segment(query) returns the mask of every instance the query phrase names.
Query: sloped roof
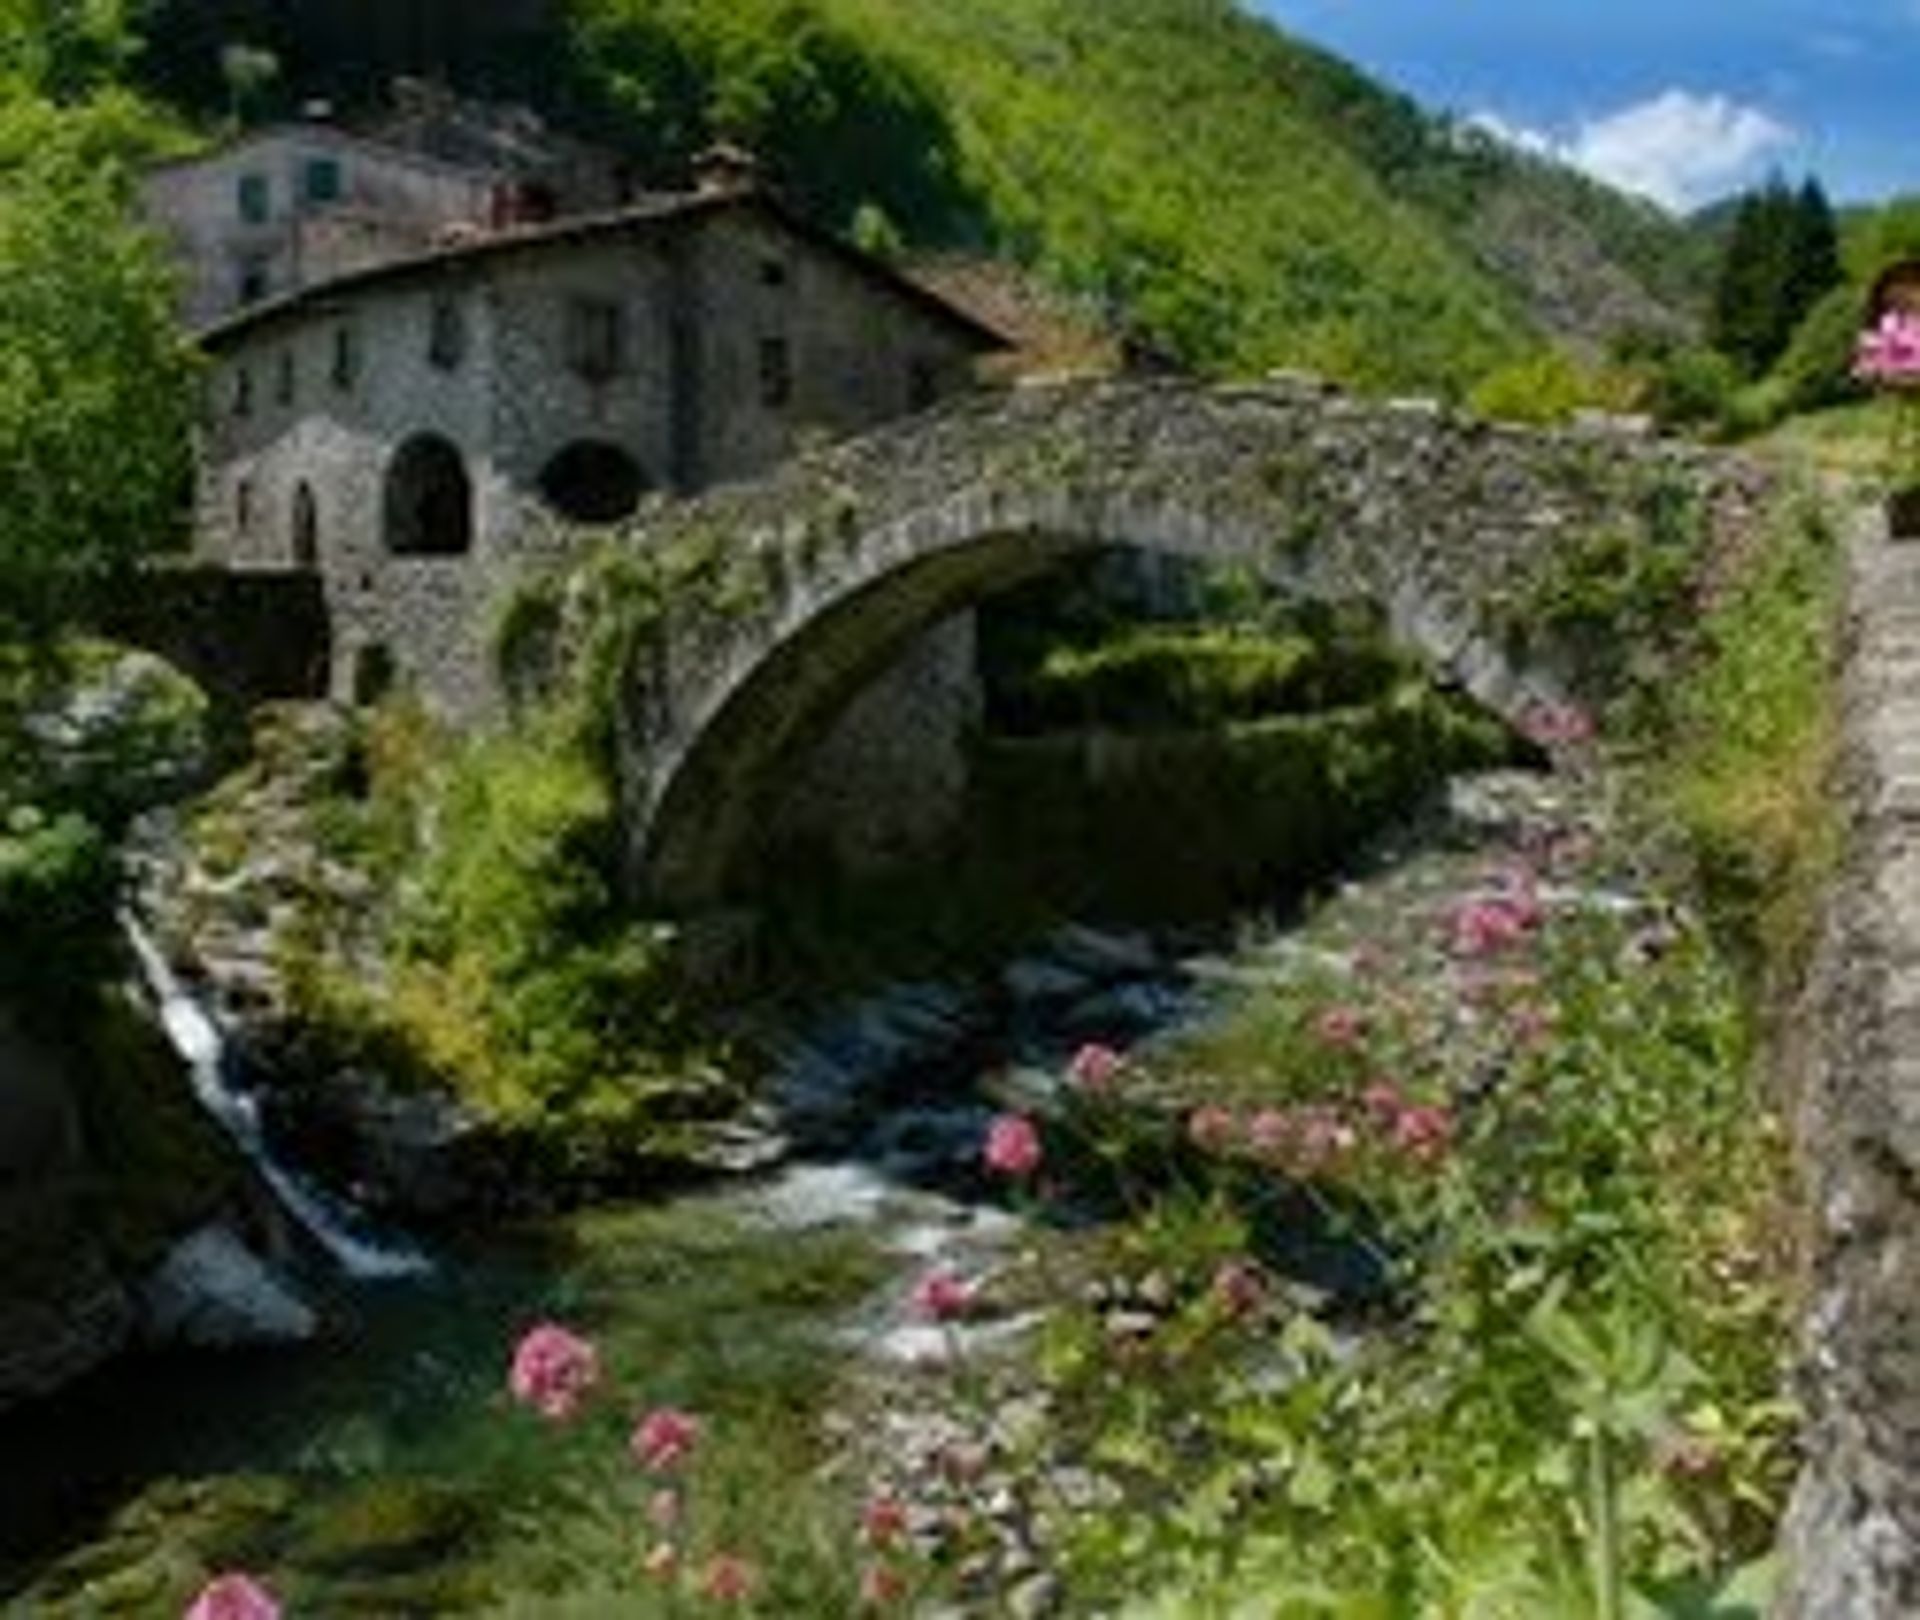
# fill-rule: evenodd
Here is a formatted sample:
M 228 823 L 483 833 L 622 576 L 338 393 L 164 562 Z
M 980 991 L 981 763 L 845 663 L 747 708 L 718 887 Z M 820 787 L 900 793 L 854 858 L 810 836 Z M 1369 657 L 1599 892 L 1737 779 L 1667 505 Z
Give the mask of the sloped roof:
M 226 316 L 195 334 L 201 346 L 216 353 L 265 326 L 337 305 L 342 299 L 517 254 L 544 253 L 631 236 L 653 236 L 731 212 L 748 212 L 836 258 L 867 279 L 952 328 L 983 353 L 1012 346 L 1004 333 L 787 207 L 765 191 L 754 189 L 707 193 L 680 193 L 649 198 L 618 211 L 578 216 L 532 226 L 493 231 L 316 282 Z

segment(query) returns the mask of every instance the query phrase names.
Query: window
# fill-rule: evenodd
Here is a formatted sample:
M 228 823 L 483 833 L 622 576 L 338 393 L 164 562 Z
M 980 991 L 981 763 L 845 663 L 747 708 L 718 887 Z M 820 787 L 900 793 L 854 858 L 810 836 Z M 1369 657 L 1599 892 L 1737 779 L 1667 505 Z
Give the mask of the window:
M 234 493 L 234 520 L 237 533 L 242 536 L 250 534 L 253 522 L 253 486 L 251 480 L 242 477 L 236 483 Z
M 908 379 L 908 402 L 910 410 L 917 411 L 926 409 L 938 401 L 940 390 L 940 369 L 934 361 L 919 357 L 910 363 Z
M 786 406 L 791 400 L 793 384 L 791 357 L 788 342 L 783 338 L 769 338 L 761 341 L 759 348 L 759 391 L 761 404 L 769 409 Z
M 291 507 L 290 530 L 292 562 L 297 569 L 311 572 L 319 565 L 319 524 L 317 502 L 310 485 L 303 481 L 296 486 Z
M 601 441 L 583 440 L 568 444 L 547 463 L 540 476 L 539 487 L 548 504 L 563 516 L 576 522 L 602 524 L 617 522 L 633 513 L 647 484 L 639 465 L 622 447 Z
M 297 364 L 295 352 L 290 348 L 281 352 L 277 366 L 276 397 L 281 406 L 294 404 L 297 392 Z
M 762 285 L 772 288 L 784 288 L 788 283 L 788 268 L 785 262 L 774 258 L 766 258 L 760 262 L 760 280 Z
M 307 201 L 312 204 L 324 205 L 339 202 L 343 191 L 342 169 L 338 160 L 332 157 L 316 157 L 307 160 L 304 171 L 304 188 Z
M 238 300 L 242 305 L 258 302 L 267 297 L 271 289 L 270 262 L 264 256 L 248 255 L 238 263 Z
M 466 336 L 464 313 L 459 300 L 449 292 L 434 295 L 431 306 L 428 355 L 432 364 L 443 369 L 452 369 L 458 366 L 465 352 Z
M 245 223 L 258 225 L 269 222 L 271 211 L 271 191 L 268 176 L 258 173 L 248 173 L 240 176 L 237 182 L 237 205 L 240 219 Z
M 334 329 L 330 370 L 331 382 L 336 389 L 345 392 L 352 389 L 357 379 L 359 358 L 356 334 L 351 326 L 343 324 Z
M 249 368 L 243 366 L 237 369 L 234 380 L 233 395 L 233 415 L 243 418 L 251 415 L 253 402 L 252 374 Z
M 581 376 L 597 380 L 616 375 L 623 367 L 624 329 L 623 312 L 619 304 L 604 300 L 580 298 L 569 302 L 567 314 L 567 356 L 569 365 Z

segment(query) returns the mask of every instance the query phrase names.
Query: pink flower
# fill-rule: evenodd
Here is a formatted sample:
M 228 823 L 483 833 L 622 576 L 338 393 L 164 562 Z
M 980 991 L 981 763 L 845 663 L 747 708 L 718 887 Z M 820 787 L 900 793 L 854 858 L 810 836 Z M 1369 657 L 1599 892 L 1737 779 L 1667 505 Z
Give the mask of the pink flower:
M 1023 1178 L 1033 1173 L 1041 1163 L 1042 1149 L 1039 1133 L 1029 1118 L 1018 1114 L 1003 1114 L 992 1120 L 984 1147 L 984 1163 L 990 1171 L 1013 1178 Z
M 597 1352 L 591 1343 L 554 1323 L 543 1323 L 530 1330 L 518 1343 L 513 1356 L 508 1383 L 512 1397 L 556 1421 L 571 1417 L 598 1380 L 600 1371 Z
M 1248 1260 L 1230 1260 L 1222 1264 L 1216 1272 L 1212 1285 L 1212 1296 L 1226 1314 L 1233 1317 L 1243 1317 L 1257 1310 L 1265 1302 L 1267 1291 L 1265 1275 L 1258 1265 Z
M 1322 1011 L 1316 1023 L 1316 1033 L 1323 1044 L 1339 1050 L 1351 1049 L 1359 1043 L 1365 1031 L 1365 1018 L 1359 1010 L 1349 1006 L 1334 1006 Z
M 1580 746 L 1593 740 L 1596 730 L 1593 720 L 1587 712 L 1571 704 L 1540 702 L 1531 706 L 1520 718 L 1519 728 L 1523 736 L 1543 748 Z
M 1294 1110 L 1295 1155 L 1291 1167 L 1299 1176 L 1312 1177 L 1329 1169 L 1352 1152 L 1358 1143 L 1357 1133 L 1336 1108 L 1325 1105 L 1310 1105 Z
M 1376 1080 L 1365 1088 L 1361 1095 L 1361 1103 L 1370 1122 L 1377 1128 L 1390 1135 L 1407 1106 L 1407 1100 L 1398 1087 L 1386 1080 Z
M 1536 895 L 1529 886 L 1507 894 L 1470 900 L 1457 907 L 1451 919 L 1452 948 L 1457 955 L 1471 959 L 1493 955 L 1523 944 L 1543 919 L 1544 913 Z
M 184 1620 L 279 1620 L 282 1608 L 268 1590 L 249 1576 L 241 1573 L 227 1573 L 215 1577 L 203 1588 L 185 1613 Z
M 974 1288 L 950 1269 L 936 1268 L 922 1275 L 912 1291 L 911 1302 L 917 1313 L 928 1320 L 939 1322 L 956 1320 L 970 1314 L 975 1301 Z
M 630 1441 L 631 1452 L 641 1466 L 651 1472 L 661 1473 L 670 1472 L 689 1458 L 699 1438 L 700 1425 L 697 1419 L 677 1408 L 663 1407 L 648 1412 L 637 1424 Z
M 1253 1153 L 1262 1160 L 1275 1160 L 1285 1155 L 1292 1145 L 1294 1133 L 1293 1120 L 1286 1112 L 1272 1108 L 1258 1110 L 1248 1121 L 1246 1129 L 1247 1143 Z
M 750 1596 L 756 1583 L 755 1571 L 745 1560 L 733 1554 L 717 1554 L 710 1560 L 701 1578 L 700 1589 L 703 1595 L 713 1600 L 727 1602 L 741 1601 Z
M 1455 1124 L 1450 1110 L 1440 1105 L 1413 1105 L 1402 1110 L 1393 1128 L 1393 1142 L 1396 1148 L 1417 1164 L 1430 1165 L 1445 1157 L 1454 1142 Z
M 1856 346 L 1853 373 L 1860 380 L 1894 388 L 1904 388 L 1920 384 L 1920 316 L 1903 310 L 1888 310 L 1881 315 L 1876 325 L 1861 333 Z
M 1088 1043 L 1079 1048 L 1067 1067 L 1067 1080 L 1072 1088 L 1086 1095 L 1104 1095 L 1112 1090 L 1123 1059 L 1111 1048 L 1101 1043 Z
M 876 1549 L 886 1549 L 896 1544 L 905 1535 L 908 1525 L 908 1517 L 906 1507 L 896 1497 L 880 1495 L 869 1500 L 863 1510 L 861 1520 L 862 1535 L 867 1545 Z
M 1196 1147 L 1207 1153 L 1223 1153 L 1234 1146 L 1240 1134 L 1240 1122 L 1233 1112 L 1219 1105 L 1204 1105 L 1194 1110 L 1188 1119 L 1187 1129 L 1189 1138 Z
M 682 1501 L 678 1492 L 670 1487 L 654 1491 L 648 1502 L 645 1516 L 654 1528 L 663 1532 L 670 1532 L 679 1525 L 682 1517 Z
M 907 1585 L 904 1576 L 897 1570 L 886 1564 L 876 1563 L 864 1568 L 860 1583 L 860 1602 L 868 1608 L 887 1608 L 897 1603 L 906 1595 Z

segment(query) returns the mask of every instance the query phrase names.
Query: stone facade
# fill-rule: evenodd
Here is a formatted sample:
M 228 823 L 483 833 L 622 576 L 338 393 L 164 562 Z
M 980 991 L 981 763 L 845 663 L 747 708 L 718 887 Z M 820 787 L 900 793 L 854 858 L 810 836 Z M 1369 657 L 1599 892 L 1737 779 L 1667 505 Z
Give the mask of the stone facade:
M 974 398 L 787 464 L 766 480 L 663 508 L 622 536 L 639 553 L 705 561 L 701 591 L 688 590 L 651 635 L 638 638 L 619 727 L 632 887 L 650 903 L 690 915 L 729 901 L 731 882 L 761 852 L 774 810 L 823 726 L 930 628 L 1073 555 L 1118 545 L 1251 569 L 1299 598 L 1377 603 L 1397 639 L 1494 712 L 1516 719 L 1566 696 L 1571 671 L 1552 648 L 1529 647 L 1515 610 L 1556 559 L 1604 529 L 1651 529 L 1679 496 L 1711 516 L 1745 514 L 1758 474 L 1730 459 L 1594 423 L 1560 434 L 1505 428 L 1454 415 L 1429 402 L 1369 402 L 1333 395 L 1308 380 L 1226 388 L 1179 381 L 1078 383 Z M 581 593 L 575 634 L 590 634 L 592 592 Z M 923 728 L 917 741 L 937 758 L 949 739 Z M 941 727 L 957 705 L 924 710 Z
M 973 357 L 996 341 L 985 329 L 751 192 L 695 195 L 546 229 L 506 234 L 348 276 L 245 314 L 205 335 L 209 353 L 198 524 L 202 555 L 226 567 L 316 569 L 324 582 L 334 642 L 333 691 L 347 697 L 390 668 L 457 716 L 484 714 L 494 695 L 484 635 L 490 610 L 510 578 L 577 541 L 553 516 L 589 523 L 620 517 L 650 492 L 684 494 L 763 473 L 807 443 L 856 433 L 968 385 Z

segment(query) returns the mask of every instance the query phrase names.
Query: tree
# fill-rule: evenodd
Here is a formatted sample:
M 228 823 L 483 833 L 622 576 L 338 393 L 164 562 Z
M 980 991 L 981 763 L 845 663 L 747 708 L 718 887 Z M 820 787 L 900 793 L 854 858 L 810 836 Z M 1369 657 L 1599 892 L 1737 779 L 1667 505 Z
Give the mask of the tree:
M 129 223 L 124 175 L 117 164 L 102 162 L 86 116 L 22 98 L 0 103 L 0 513 L 0 636 L 45 633 L 75 608 L 86 589 L 176 533 L 189 472 L 190 361 L 171 311 L 170 282 L 155 244 Z
M 1741 198 L 1723 256 L 1715 292 L 1711 328 L 1715 346 L 1739 363 L 1749 375 L 1760 375 L 1782 354 L 1804 317 L 1841 279 L 1837 225 L 1822 187 L 1811 177 L 1795 190 L 1777 173 L 1764 187 Z

